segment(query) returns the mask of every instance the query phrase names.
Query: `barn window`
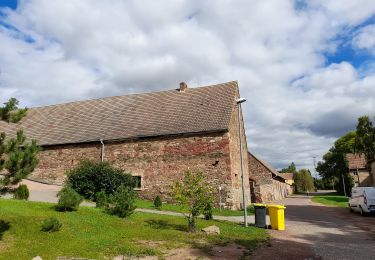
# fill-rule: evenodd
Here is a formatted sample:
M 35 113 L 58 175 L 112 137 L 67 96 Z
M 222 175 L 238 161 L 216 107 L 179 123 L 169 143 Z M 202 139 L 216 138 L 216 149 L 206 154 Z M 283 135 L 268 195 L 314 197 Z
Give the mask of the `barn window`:
M 135 183 L 135 186 L 133 186 L 137 189 L 140 189 L 141 187 L 141 176 L 133 176 L 133 179 Z

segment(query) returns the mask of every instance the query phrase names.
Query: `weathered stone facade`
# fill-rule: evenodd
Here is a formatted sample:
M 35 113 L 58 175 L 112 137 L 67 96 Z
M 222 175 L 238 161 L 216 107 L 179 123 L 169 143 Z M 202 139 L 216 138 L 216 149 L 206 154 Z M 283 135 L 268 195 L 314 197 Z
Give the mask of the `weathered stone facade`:
M 242 202 L 238 198 L 241 191 L 240 180 L 240 175 L 232 165 L 230 153 L 230 147 L 237 144 L 231 144 L 229 132 L 212 134 L 189 136 L 175 136 L 159 138 L 132 140 L 120 142 L 105 143 L 104 159 L 125 170 L 135 176 L 141 176 L 141 188 L 139 192 L 141 197 L 153 200 L 157 194 L 169 199 L 169 188 L 173 181 L 181 178 L 186 170 L 197 171 L 203 171 L 207 177 L 207 183 L 215 187 L 221 187 L 221 196 L 227 207 L 240 208 Z M 88 159 L 100 161 L 101 149 L 101 143 L 80 144 L 45 147 L 40 153 L 38 167 L 29 178 L 47 183 L 62 184 L 66 177 L 65 172 L 77 165 L 81 160 Z
M 276 200 L 280 200 L 293 193 L 293 186 L 286 183 L 284 179 L 277 175 L 277 171 L 272 168 L 266 163 L 255 157 L 253 154 L 249 153 L 249 174 L 251 189 L 252 201 L 260 203 L 261 202 L 270 202 Z

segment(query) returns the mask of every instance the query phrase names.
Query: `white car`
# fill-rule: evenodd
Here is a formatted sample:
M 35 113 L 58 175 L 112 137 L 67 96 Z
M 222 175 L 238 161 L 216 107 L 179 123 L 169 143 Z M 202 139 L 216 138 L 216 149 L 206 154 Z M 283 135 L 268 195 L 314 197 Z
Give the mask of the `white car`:
M 375 187 L 356 187 L 352 189 L 352 194 L 350 198 L 349 199 L 349 207 L 351 211 L 355 211 L 360 213 L 361 215 L 365 215 L 369 213 L 375 213 Z

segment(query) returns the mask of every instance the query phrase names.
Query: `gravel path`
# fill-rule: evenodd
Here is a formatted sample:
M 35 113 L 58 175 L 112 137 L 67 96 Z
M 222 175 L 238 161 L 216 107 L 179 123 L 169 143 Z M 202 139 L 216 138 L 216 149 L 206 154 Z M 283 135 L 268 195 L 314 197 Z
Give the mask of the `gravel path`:
M 276 231 L 271 232 L 273 238 L 269 247 L 256 250 L 253 255 L 252 259 L 357 259 L 375 259 L 375 217 L 362 217 L 358 215 L 350 213 L 348 209 L 324 206 L 323 205 L 311 202 L 310 198 L 305 196 L 297 196 L 285 199 L 281 203 L 286 205 L 286 232 Z

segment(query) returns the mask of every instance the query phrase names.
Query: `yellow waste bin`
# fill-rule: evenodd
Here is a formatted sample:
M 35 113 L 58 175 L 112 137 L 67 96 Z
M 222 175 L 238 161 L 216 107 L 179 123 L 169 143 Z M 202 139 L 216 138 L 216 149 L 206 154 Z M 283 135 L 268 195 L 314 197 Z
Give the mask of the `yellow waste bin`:
M 287 207 L 280 205 L 268 205 L 270 220 L 272 229 L 279 230 L 285 230 L 284 210 Z

